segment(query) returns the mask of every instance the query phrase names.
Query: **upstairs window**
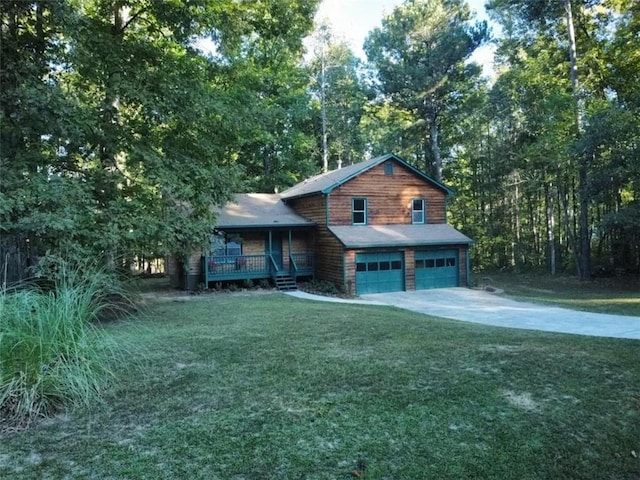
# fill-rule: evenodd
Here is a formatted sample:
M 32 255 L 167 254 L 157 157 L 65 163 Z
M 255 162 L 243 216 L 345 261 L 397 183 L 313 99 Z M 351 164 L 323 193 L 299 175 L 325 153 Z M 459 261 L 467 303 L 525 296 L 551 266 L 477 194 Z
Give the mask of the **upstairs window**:
M 425 199 L 421 198 L 417 198 L 412 200 L 411 204 L 412 222 L 414 224 L 425 224 Z
M 392 176 L 394 173 L 394 166 L 392 162 L 390 161 L 386 161 L 384 164 L 384 171 L 385 175 Z
M 352 198 L 352 221 L 353 225 L 366 225 L 367 221 L 367 202 L 366 198 Z

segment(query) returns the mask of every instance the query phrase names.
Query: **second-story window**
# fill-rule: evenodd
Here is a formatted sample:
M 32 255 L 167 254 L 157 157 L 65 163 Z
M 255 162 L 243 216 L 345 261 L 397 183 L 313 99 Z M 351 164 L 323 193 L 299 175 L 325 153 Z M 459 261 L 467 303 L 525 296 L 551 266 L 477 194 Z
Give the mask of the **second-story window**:
M 412 206 L 411 210 L 412 212 L 412 224 L 425 224 L 425 199 L 421 198 L 417 198 L 412 200 L 411 204 Z
M 355 225 L 366 225 L 367 221 L 367 202 L 366 198 L 352 198 L 352 223 Z

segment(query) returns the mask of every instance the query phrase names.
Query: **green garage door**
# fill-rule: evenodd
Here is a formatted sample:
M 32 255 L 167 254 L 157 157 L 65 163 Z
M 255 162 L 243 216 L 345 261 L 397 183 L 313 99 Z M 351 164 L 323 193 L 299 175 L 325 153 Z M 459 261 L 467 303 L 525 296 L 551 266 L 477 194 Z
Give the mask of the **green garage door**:
M 415 252 L 415 277 L 416 289 L 427 289 L 453 287 L 458 287 L 458 250 L 442 250 L 440 251 L 419 251 Z
M 381 253 L 366 253 L 356 254 L 356 293 L 359 294 L 387 292 L 404 290 L 404 279 L 403 252 L 383 252 Z

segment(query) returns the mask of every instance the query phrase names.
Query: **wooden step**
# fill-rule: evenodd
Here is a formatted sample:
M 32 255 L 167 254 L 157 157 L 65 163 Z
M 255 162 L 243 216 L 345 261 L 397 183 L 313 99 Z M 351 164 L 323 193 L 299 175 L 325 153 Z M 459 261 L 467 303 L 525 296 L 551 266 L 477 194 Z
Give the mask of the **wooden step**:
M 290 291 L 297 290 L 296 283 L 292 277 L 288 275 L 278 275 L 275 279 L 276 288 L 280 291 Z

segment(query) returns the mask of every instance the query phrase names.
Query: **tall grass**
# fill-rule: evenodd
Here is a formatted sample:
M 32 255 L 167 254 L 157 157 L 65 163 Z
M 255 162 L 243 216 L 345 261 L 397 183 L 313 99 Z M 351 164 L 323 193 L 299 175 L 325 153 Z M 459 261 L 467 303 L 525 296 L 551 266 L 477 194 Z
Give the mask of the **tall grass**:
M 33 287 L 12 292 L 0 291 L 0 414 L 10 425 L 25 425 L 36 417 L 48 415 L 65 406 L 88 405 L 100 396 L 101 388 L 106 378 L 111 375 L 110 367 L 115 351 L 108 338 L 95 322 L 104 310 L 113 308 L 113 297 L 118 299 L 117 305 L 121 306 L 126 296 L 114 295 L 117 283 L 102 270 L 84 266 L 73 268 L 61 262 L 52 289 L 46 291 Z

